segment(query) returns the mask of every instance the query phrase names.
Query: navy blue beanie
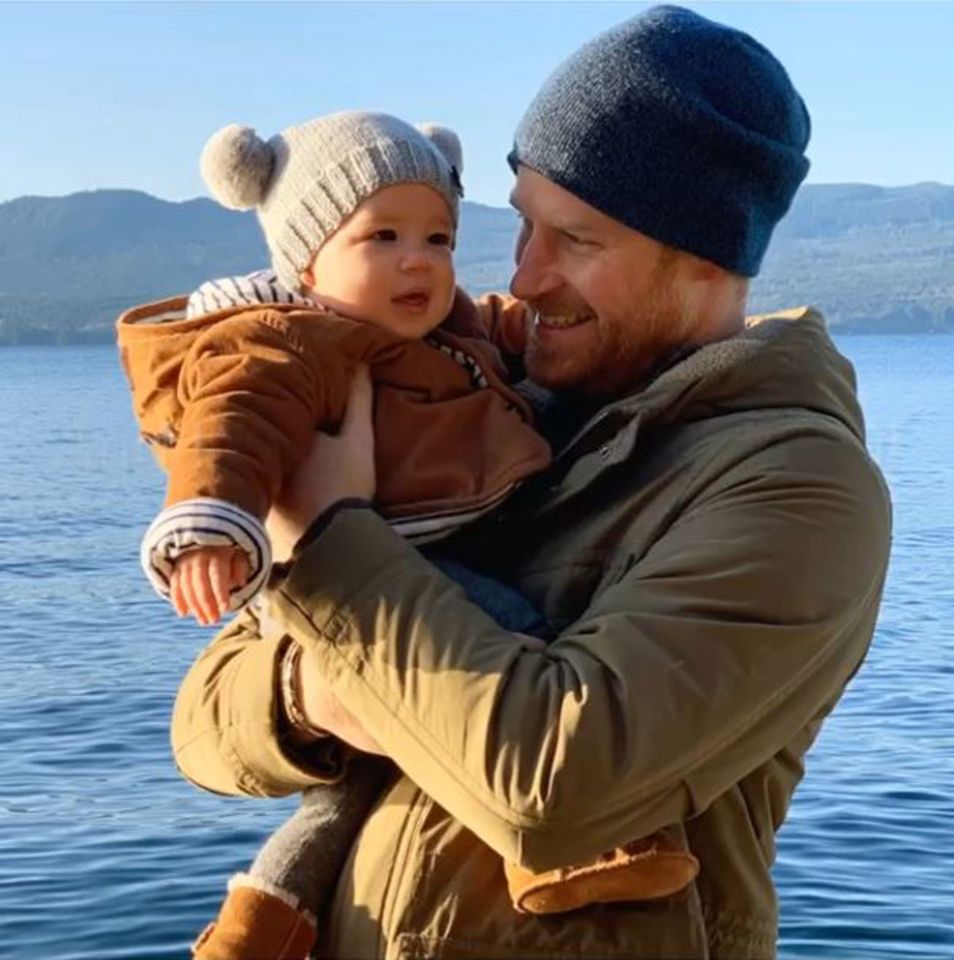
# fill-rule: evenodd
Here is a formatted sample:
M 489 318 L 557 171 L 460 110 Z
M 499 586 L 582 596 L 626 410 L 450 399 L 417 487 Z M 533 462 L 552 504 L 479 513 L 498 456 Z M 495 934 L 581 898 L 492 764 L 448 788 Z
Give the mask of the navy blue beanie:
M 780 62 L 750 36 L 678 7 L 660 5 L 609 30 L 582 47 L 554 72 L 531 104 L 519 126 L 508 162 L 515 171 L 520 163 L 530 167 L 605 214 L 665 244 L 693 253 L 742 276 L 756 275 L 773 230 L 787 210 L 810 165 L 804 153 L 810 134 L 810 115 Z

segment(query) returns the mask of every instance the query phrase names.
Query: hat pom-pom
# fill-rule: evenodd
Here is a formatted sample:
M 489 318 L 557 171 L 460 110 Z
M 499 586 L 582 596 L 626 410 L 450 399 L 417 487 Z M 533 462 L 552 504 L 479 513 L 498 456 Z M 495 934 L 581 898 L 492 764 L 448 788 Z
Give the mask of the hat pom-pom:
M 417 129 L 433 144 L 444 157 L 448 163 L 460 176 L 463 172 L 463 163 L 461 142 L 457 134 L 449 128 L 432 122 L 426 122 L 417 125 Z
M 217 201 L 229 209 L 246 210 L 258 205 L 264 198 L 274 165 L 274 156 L 271 146 L 259 138 L 253 128 L 233 124 L 218 131 L 207 142 L 200 157 L 200 168 L 202 176 L 210 192 Z

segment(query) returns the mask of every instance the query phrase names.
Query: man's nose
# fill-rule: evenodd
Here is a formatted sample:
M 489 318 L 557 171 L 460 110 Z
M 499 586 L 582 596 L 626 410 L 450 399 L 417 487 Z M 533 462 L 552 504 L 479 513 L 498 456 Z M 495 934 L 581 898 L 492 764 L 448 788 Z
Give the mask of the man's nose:
M 516 267 L 510 285 L 510 291 L 517 299 L 528 301 L 538 298 L 558 288 L 562 282 L 556 271 L 551 257 L 542 243 L 533 235 L 524 241 L 518 242 L 515 252 Z

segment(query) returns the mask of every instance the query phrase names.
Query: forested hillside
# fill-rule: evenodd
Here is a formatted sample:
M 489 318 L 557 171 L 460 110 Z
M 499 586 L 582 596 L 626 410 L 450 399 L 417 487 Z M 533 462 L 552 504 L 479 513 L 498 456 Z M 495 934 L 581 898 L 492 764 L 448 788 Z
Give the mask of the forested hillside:
M 114 316 L 127 305 L 191 290 L 206 278 L 250 271 L 266 262 L 266 250 L 252 213 L 233 213 L 204 198 L 173 204 L 136 191 L 101 190 L 56 198 L 22 197 L 0 205 L 0 344 L 99 341 L 111 339 Z M 954 187 L 921 183 L 912 187 L 886 188 L 862 185 L 809 185 L 802 188 L 790 214 L 777 231 L 762 272 L 753 287 L 753 310 L 812 303 L 822 308 L 835 329 L 868 332 L 954 332 Z M 473 292 L 504 287 L 509 279 L 515 223 L 513 211 L 464 203 L 457 261 L 461 282 Z

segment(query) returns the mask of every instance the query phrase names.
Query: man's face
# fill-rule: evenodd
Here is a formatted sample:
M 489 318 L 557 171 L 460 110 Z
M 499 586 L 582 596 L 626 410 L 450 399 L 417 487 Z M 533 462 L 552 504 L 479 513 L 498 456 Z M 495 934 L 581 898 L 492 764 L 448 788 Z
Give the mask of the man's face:
M 521 215 L 522 225 L 516 247 L 516 269 L 510 291 L 536 312 L 528 336 L 526 367 L 533 381 L 552 389 L 575 390 L 595 396 L 613 396 L 625 390 L 667 353 L 690 340 L 693 322 L 689 308 L 692 259 L 608 217 L 528 167 L 519 166 L 511 202 Z

